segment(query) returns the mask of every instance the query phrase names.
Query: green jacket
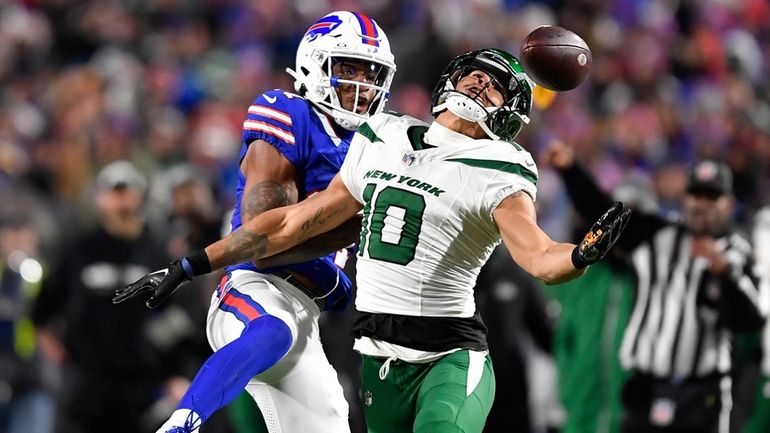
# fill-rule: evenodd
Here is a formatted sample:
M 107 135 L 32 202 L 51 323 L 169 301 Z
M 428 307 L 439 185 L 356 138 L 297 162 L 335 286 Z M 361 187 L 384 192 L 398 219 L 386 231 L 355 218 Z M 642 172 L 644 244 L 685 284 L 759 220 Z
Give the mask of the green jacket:
M 558 380 L 559 394 L 567 415 L 562 433 L 616 433 L 620 431 L 620 422 L 622 413 L 621 390 L 627 375 L 621 368 L 618 356 L 624 329 L 631 311 L 633 292 L 633 280 L 630 272 L 619 265 L 614 266 L 605 260 L 592 265 L 582 277 L 558 286 L 552 286 L 547 289 L 551 296 L 560 303 L 561 309 L 555 332 L 554 350 L 559 376 Z

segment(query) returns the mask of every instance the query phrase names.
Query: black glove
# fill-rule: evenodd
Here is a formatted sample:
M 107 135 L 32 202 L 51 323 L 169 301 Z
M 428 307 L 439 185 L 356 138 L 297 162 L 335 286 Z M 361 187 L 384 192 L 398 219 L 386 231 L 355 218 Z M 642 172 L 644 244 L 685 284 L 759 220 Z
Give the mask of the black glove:
M 112 300 L 115 305 L 140 293 L 147 292 L 152 295 L 146 302 L 147 307 L 154 308 L 158 306 L 181 286 L 196 276 L 211 272 L 211 266 L 205 250 L 201 250 L 192 255 L 173 261 L 168 267 L 146 275 L 130 285 L 117 289 Z
M 572 261 L 574 266 L 579 269 L 594 263 L 603 258 L 619 238 L 627 223 L 631 213 L 631 209 L 625 208 L 622 202 L 615 202 L 594 224 L 580 243 L 572 252 Z
M 120 303 L 141 293 L 147 292 L 151 294 L 150 298 L 146 302 L 147 307 L 154 308 L 160 304 L 181 286 L 191 280 L 193 277 L 188 275 L 182 265 L 181 260 L 177 259 L 166 268 L 151 273 L 144 276 L 135 282 L 115 291 L 115 296 L 112 300 L 114 304 Z

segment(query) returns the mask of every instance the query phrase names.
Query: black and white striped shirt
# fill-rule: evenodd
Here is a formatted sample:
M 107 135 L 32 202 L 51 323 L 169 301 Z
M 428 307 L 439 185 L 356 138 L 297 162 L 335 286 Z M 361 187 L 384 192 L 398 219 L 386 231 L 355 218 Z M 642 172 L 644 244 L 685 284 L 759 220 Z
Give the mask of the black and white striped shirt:
M 767 314 L 754 268 L 754 260 L 749 242 L 737 233 L 730 233 L 716 240 L 716 246 L 730 265 L 730 271 L 718 277 L 709 271 L 709 260 L 691 255 L 692 236 L 682 224 L 666 220 L 656 215 L 635 212 L 614 248 L 624 251 L 629 257 L 636 275 L 635 298 L 632 313 L 624 334 L 620 356 L 623 367 L 659 378 L 682 379 L 703 377 L 714 374 L 727 374 L 731 368 L 731 345 L 733 332 L 752 332 L 760 330 Z M 612 203 L 609 195 L 600 190 L 589 174 L 580 166 L 576 164 L 560 173 L 575 208 L 585 221 L 594 221 Z
M 658 377 L 689 378 L 728 373 L 731 368 L 731 344 L 733 331 L 752 331 L 762 320 L 758 280 L 754 275 L 752 251 L 748 241 L 734 232 L 716 240 L 716 246 L 730 264 L 730 270 L 726 275 L 717 277 L 709 272 L 709 261 L 705 258 L 690 255 L 692 237 L 682 225 L 666 225 L 655 231 L 632 252 L 631 259 L 637 278 L 635 298 L 632 314 L 625 331 L 620 353 L 623 367 Z

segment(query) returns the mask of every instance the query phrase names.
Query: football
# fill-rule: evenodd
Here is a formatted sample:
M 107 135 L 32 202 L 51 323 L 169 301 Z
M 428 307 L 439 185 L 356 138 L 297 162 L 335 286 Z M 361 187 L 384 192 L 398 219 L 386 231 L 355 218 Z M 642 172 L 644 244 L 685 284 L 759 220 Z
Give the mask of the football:
M 555 91 L 565 91 L 573 89 L 583 82 L 590 72 L 592 61 L 591 51 L 586 42 L 574 32 L 558 26 L 541 26 L 532 31 L 523 41 L 520 50 L 520 59 L 527 75 L 534 80 L 536 84 Z

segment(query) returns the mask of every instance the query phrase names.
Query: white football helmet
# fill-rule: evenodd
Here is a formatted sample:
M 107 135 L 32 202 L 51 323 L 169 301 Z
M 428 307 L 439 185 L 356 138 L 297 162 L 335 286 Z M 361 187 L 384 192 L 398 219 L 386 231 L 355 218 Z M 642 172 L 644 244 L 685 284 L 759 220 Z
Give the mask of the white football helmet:
M 372 115 L 381 111 L 389 95 L 389 90 L 396 67 L 389 42 L 384 32 L 375 21 L 365 15 L 346 11 L 337 11 L 326 15 L 310 27 L 299 44 L 296 55 L 296 70 L 286 69 L 295 80 L 295 90 L 333 118 L 337 124 L 348 130 L 355 130 Z M 332 68 L 337 61 L 351 60 L 368 62 L 376 75 L 374 82 L 363 82 L 342 79 L 332 75 Z M 371 100 L 367 112 L 362 114 L 343 108 L 335 88 L 342 84 L 355 85 L 357 101 L 360 92 L 370 89 L 375 89 L 375 95 Z

